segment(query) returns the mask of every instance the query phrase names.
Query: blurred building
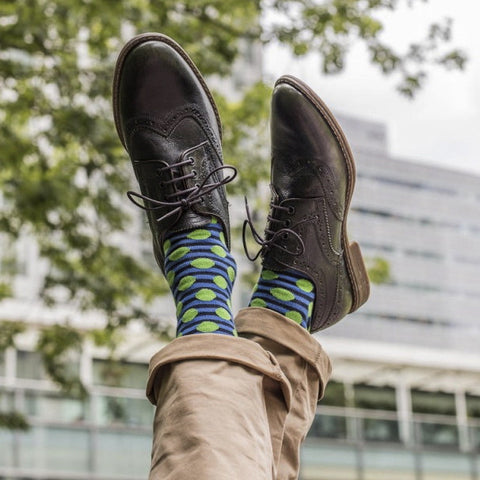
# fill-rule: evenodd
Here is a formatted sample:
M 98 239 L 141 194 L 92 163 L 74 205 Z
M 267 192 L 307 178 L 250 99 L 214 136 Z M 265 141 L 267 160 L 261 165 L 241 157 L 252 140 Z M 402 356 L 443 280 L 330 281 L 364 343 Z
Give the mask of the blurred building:
M 354 150 L 357 166 L 357 183 L 349 225 L 350 237 L 359 241 L 370 267 L 380 270 L 384 283 L 372 286 L 371 298 L 360 310 L 333 327 L 316 335 L 333 360 L 333 379 L 321 404 L 303 452 L 303 479 L 407 480 L 478 479 L 480 474 L 480 324 L 478 320 L 480 302 L 480 177 L 419 163 L 391 158 L 387 151 L 386 131 L 383 125 L 350 118 L 339 117 Z
M 480 177 L 393 158 L 388 155 L 385 126 L 340 116 L 357 159 L 357 184 L 349 224 L 351 238 L 359 241 L 368 262 L 385 282 L 373 286 L 371 298 L 359 311 L 317 336 L 333 360 L 333 377 L 303 449 L 301 479 L 306 480 L 471 480 L 480 478 L 480 325 L 477 319 L 480 302 Z M 63 397 L 48 378 L 37 353 L 33 351 L 38 326 L 66 320 L 86 328 L 98 325 L 99 318 L 79 314 L 65 306 L 47 309 L 39 302 L 38 291 L 44 269 L 31 238 L 10 246 L 10 254 L 17 257 L 20 266 L 15 285 L 15 297 L 0 303 L 0 319 L 28 321 L 32 328 L 18 337 L 17 346 L 0 353 L 0 411 L 16 410 L 27 416 L 31 428 L 27 431 L 0 429 L 0 479 L 114 480 L 147 478 L 149 463 L 153 408 L 143 397 L 149 358 L 161 345 L 139 326 L 133 326 L 120 354 L 125 359 L 120 369 L 108 363 L 108 352 L 87 343 L 78 358 L 72 360 L 71 368 L 78 371 L 90 394 L 86 400 Z M 139 219 L 136 246 L 150 256 L 150 246 L 140 235 L 144 221 Z M 162 299 L 158 311 L 173 319 L 173 303 Z M 250 294 L 237 284 L 237 305 Z

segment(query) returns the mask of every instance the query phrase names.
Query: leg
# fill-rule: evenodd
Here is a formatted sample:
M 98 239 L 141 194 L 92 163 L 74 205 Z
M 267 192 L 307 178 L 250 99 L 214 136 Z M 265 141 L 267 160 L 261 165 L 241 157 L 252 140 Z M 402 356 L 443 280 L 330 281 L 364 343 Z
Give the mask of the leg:
M 185 52 L 173 40 L 158 34 L 145 34 L 132 39 L 120 53 L 114 79 L 114 114 L 118 133 L 131 158 L 142 193 L 129 192 L 129 198 L 146 211 L 153 236 L 154 253 L 158 264 L 165 274 L 175 299 L 177 310 L 177 339 L 152 358 L 147 394 L 156 408 L 150 479 L 245 479 L 274 479 L 282 445 L 282 431 L 291 402 L 291 389 L 275 358 L 255 343 L 237 337 L 231 314 L 230 296 L 235 274 L 235 265 L 230 253 L 229 221 L 224 185 L 232 176 L 224 178 L 220 144 L 220 124 L 213 100 L 201 76 Z
M 279 461 L 283 438 L 274 434 L 282 431 L 288 414 L 291 398 L 291 389 L 288 381 L 274 357 L 255 343 L 245 339 L 219 335 L 205 334 L 178 338 L 152 358 L 147 393 L 150 400 L 157 406 L 154 423 L 154 436 L 150 480 L 186 480 L 194 477 L 200 480 L 261 480 L 277 478 L 276 467 Z
M 279 364 L 289 383 L 292 393 L 291 407 L 280 430 L 276 433 L 282 437 L 281 452 L 278 460 L 276 480 L 292 480 L 297 479 L 300 465 L 300 447 L 313 421 L 318 401 L 322 396 L 331 372 L 331 366 L 328 356 L 317 341 L 303 328 L 286 317 L 268 309 L 260 308 L 247 308 L 240 311 L 235 320 L 236 326 L 240 336 L 255 342 L 265 350 L 272 353 Z
M 235 321 L 240 335 L 254 341 L 274 354 L 290 383 L 293 392 L 291 409 L 286 420 L 277 480 L 293 480 L 298 477 L 300 446 L 310 427 L 314 417 L 317 401 L 321 397 L 330 373 L 328 358 L 318 343 L 309 333 L 329 327 L 362 305 L 369 296 L 369 281 L 358 245 L 348 241 L 346 225 L 347 215 L 355 181 L 355 168 L 352 154 L 342 130 L 329 110 L 311 89 L 295 78 L 286 76 L 277 81 L 273 92 L 271 122 L 272 148 L 271 188 L 272 192 L 271 207 L 264 240 L 258 235 L 248 219 L 256 240 L 261 246 L 263 269 L 250 303 L 251 308 L 241 311 Z

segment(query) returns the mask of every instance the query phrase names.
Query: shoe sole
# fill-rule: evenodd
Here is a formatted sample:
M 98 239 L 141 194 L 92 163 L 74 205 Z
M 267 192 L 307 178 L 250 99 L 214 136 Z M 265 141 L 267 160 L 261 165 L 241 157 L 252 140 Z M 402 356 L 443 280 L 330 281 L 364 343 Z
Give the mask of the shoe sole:
M 294 88 L 307 98 L 327 123 L 335 136 L 341 148 L 347 168 L 347 187 L 345 209 L 345 215 L 342 224 L 342 246 L 345 256 L 347 271 L 352 288 L 353 296 L 352 306 L 350 310 L 350 313 L 356 310 L 367 301 L 370 293 L 370 284 L 364 261 L 359 246 L 357 242 L 349 243 L 347 232 L 347 218 L 351 200 L 355 184 L 356 172 L 353 155 L 345 135 L 338 122 L 325 104 L 311 88 L 299 79 L 289 75 L 286 75 L 279 78 L 274 85 L 287 84 Z
M 122 49 L 117 59 L 114 74 L 112 93 L 113 101 L 113 110 L 114 120 L 117 132 L 123 146 L 127 149 L 123 135 L 120 127 L 119 98 L 119 92 L 120 80 L 125 59 L 132 50 L 143 43 L 151 41 L 157 41 L 166 44 L 175 50 L 187 63 L 201 84 L 210 102 L 216 117 L 221 141 L 222 131 L 220 117 L 213 97 L 206 83 L 197 67 L 182 47 L 168 36 L 158 33 L 149 32 L 137 35 L 127 42 Z

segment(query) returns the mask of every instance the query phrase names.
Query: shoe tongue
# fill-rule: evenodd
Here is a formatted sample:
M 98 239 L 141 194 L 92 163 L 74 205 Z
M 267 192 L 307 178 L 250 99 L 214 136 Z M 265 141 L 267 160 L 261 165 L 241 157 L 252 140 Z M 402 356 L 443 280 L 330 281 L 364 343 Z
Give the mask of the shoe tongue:
M 201 215 L 193 211 L 189 210 L 182 214 L 181 219 L 174 225 L 174 230 L 178 232 L 192 229 L 207 225 L 211 222 L 211 216 Z

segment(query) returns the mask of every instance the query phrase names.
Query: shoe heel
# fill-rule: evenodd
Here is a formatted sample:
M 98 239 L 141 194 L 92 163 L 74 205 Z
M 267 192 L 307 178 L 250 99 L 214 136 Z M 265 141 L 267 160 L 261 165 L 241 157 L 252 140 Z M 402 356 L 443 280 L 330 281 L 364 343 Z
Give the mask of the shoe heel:
M 353 292 L 353 301 L 350 313 L 356 310 L 367 301 L 370 293 L 370 284 L 366 268 L 358 242 L 351 242 L 348 248 L 349 255 L 350 273 L 349 271 Z

